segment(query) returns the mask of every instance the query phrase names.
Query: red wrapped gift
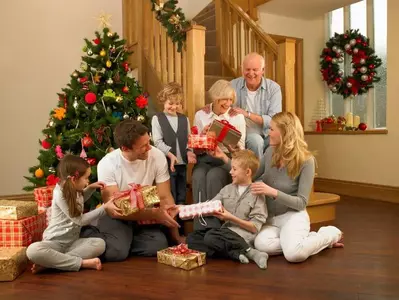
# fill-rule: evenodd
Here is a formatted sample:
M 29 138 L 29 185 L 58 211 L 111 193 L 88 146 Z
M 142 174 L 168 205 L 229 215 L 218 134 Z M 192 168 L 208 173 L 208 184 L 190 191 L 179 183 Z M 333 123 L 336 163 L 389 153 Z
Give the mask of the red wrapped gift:
M 227 121 L 225 120 L 214 120 L 209 129 L 209 132 L 214 132 L 216 136 L 217 142 L 224 144 L 226 146 L 231 146 L 233 147 L 237 145 L 240 140 L 242 135 L 240 131 Z
M 53 191 L 53 190 L 55 186 L 44 186 L 46 187 L 35 188 L 34 190 L 34 194 L 35 200 L 38 204 L 38 207 L 42 207 L 45 208 L 50 207 L 52 203 Z
M 46 214 L 44 211 L 40 211 L 38 215 L 18 220 L 0 220 L 0 247 L 28 247 L 31 243 L 42 240 L 42 236 L 44 231 L 46 227 Z
M 200 150 L 215 150 L 215 149 L 217 145 L 216 138 L 214 134 L 199 134 L 198 132 L 198 128 L 194 125 L 191 129 L 191 133 L 188 138 L 188 148 L 190 148 Z

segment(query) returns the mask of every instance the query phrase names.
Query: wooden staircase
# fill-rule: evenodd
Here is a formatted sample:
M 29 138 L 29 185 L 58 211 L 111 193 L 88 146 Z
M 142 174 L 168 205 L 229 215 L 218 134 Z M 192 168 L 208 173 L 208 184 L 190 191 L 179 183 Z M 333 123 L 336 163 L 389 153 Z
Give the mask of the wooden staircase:
M 205 91 L 209 90 L 209 88 L 218 80 L 220 79 L 231 80 L 235 78 L 232 76 L 223 76 L 222 70 L 223 66 L 220 55 L 220 48 L 217 44 L 216 24 L 216 20 L 215 3 L 211 2 L 208 6 L 201 11 L 193 20 L 197 24 L 206 27 L 205 44 Z M 209 103 L 210 99 L 206 99 L 206 103 Z

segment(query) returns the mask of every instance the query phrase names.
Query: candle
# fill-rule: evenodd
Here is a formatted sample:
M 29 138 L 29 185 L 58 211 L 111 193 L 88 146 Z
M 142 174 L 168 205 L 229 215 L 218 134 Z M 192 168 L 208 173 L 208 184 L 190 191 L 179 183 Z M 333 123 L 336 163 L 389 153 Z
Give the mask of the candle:
M 346 126 L 349 127 L 353 127 L 353 114 L 349 112 L 346 115 Z
M 357 114 L 355 117 L 354 115 L 353 127 L 358 128 L 358 127 L 360 123 L 360 118 Z

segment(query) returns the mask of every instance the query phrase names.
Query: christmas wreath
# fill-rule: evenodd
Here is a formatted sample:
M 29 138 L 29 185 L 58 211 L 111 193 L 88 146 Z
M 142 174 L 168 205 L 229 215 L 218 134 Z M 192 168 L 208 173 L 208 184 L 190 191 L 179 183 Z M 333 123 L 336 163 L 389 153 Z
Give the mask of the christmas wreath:
M 367 93 L 370 88 L 373 88 L 373 83 L 380 81 L 376 70 L 382 63 L 381 59 L 376 56 L 374 51 L 369 45 L 369 39 L 359 33 L 359 30 L 349 30 L 342 34 L 335 33 L 333 37 L 329 39 L 320 56 L 320 63 L 322 78 L 326 83 L 332 92 L 341 95 L 345 98 Z M 340 66 L 347 57 L 351 57 L 352 71 L 350 75 L 346 76 L 344 71 Z

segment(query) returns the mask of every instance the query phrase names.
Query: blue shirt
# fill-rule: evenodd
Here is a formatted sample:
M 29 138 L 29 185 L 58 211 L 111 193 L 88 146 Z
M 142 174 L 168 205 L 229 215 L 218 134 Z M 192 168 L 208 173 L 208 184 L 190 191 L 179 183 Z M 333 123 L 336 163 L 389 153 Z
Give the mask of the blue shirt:
M 261 115 L 263 119 L 263 133 L 266 137 L 268 135 L 268 131 L 270 124 L 271 118 L 277 113 L 282 112 L 282 95 L 280 86 L 275 82 L 269 79 L 263 78 L 261 84 L 259 88 L 256 92 L 255 101 L 255 109 L 253 113 Z M 246 109 L 247 103 L 247 90 L 244 77 L 240 77 L 231 81 L 231 86 L 235 89 L 237 96 L 237 101 L 235 105 L 243 109 Z

